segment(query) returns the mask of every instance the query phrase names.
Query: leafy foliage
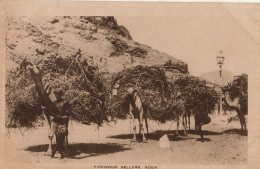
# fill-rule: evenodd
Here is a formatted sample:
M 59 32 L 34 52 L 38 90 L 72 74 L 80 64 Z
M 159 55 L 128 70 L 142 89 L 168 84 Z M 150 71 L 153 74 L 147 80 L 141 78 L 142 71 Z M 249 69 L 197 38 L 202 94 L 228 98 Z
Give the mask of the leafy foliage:
M 205 114 L 212 113 L 215 109 L 216 104 L 218 103 L 219 97 L 218 93 L 214 90 L 214 87 L 209 87 L 206 82 L 207 81 L 202 81 L 197 78 L 190 76 L 184 76 L 180 78 L 173 82 L 172 87 L 173 88 L 178 89 L 174 91 L 178 91 L 181 93 L 180 97 L 184 100 L 185 110 L 190 112 L 194 112 L 195 114 L 199 114 L 203 115 Z
M 167 121 L 176 119 L 176 117 L 181 115 L 183 111 L 182 107 L 184 106 L 186 111 L 192 111 L 198 114 L 207 114 L 213 112 L 215 108 L 216 103 L 218 103 L 219 97 L 218 93 L 214 89 L 214 87 L 207 86 L 206 82 L 190 76 L 184 76 L 175 81 L 169 82 L 166 77 L 162 67 L 146 67 L 138 66 L 134 68 L 127 69 L 121 72 L 114 76 L 112 85 L 113 84 L 119 83 L 118 94 L 113 101 L 112 105 L 115 105 L 115 113 L 118 118 L 122 118 L 127 113 L 129 104 L 127 89 L 130 87 L 134 87 L 138 92 L 141 98 L 144 105 L 144 108 L 148 110 L 147 117 L 158 122 L 163 123 Z
M 139 94 L 142 100 L 144 108 L 148 111 L 147 117 L 149 118 L 163 123 L 167 120 L 171 120 L 172 116 L 172 112 L 169 88 L 169 84 L 167 80 L 164 72 L 158 67 L 153 67 L 135 66 L 137 67 L 127 69 L 120 72 L 112 77 L 112 87 L 117 83 L 120 85 L 117 89 L 118 95 L 113 97 L 111 105 L 111 110 L 117 118 L 125 118 L 128 111 L 129 101 L 129 96 L 127 92 L 128 88 L 133 87 Z
M 49 84 L 52 89 L 63 88 L 66 100 L 70 103 L 70 111 L 71 118 L 84 124 L 94 123 L 101 125 L 105 122 L 113 121 L 117 119 L 126 119 L 129 106 L 129 96 L 126 90 L 130 87 L 136 88 L 142 100 L 144 108 L 147 112 L 147 118 L 163 123 L 170 120 L 173 120 L 182 113 L 182 107 L 184 104 L 186 111 L 196 110 L 195 113 L 209 113 L 213 111 L 218 100 L 218 96 L 214 88 L 207 86 L 206 82 L 190 76 L 184 76 L 175 81 L 170 82 L 165 75 L 165 65 L 148 67 L 146 66 L 138 66 L 126 69 L 120 72 L 115 74 L 110 78 L 105 74 L 100 74 L 98 66 L 91 64 L 90 58 L 82 59 L 80 51 L 73 55 L 66 57 L 52 57 L 34 61 L 42 71 L 42 75 L 43 84 Z M 42 118 L 40 106 L 41 104 L 36 91 L 33 80 L 29 72 L 25 71 L 19 76 L 17 75 L 20 70 L 19 68 L 10 72 L 8 78 L 8 82 L 6 86 L 6 96 L 8 111 L 6 124 L 10 127 L 34 127 Z M 118 82 L 119 86 L 117 89 L 118 95 L 114 96 L 110 92 Z M 178 91 L 181 95 L 178 97 Z M 180 97 L 183 102 L 180 102 Z
M 104 122 L 109 121 L 109 113 L 106 106 L 107 96 L 109 92 L 107 91 L 104 83 L 105 81 L 102 75 L 98 72 L 98 67 L 94 65 L 90 65 L 88 59 L 82 59 L 79 51 L 78 53 L 69 57 L 57 57 L 39 60 L 37 64 L 41 69 L 43 76 L 42 75 L 43 84 L 49 84 L 52 90 L 63 87 L 65 99 L 70 103 L 70 112 L 72 119 L 86 124 L 93 123 L 100 125 Z M 6 85 L 6 101 L 9 112 L 7 110 L 6 126 L 16 128 L 26 127 L 24 128 L 35 127 L 41 116 L 42 116 L 40 107 L 41 103 L 36 91 L 34 82 L 29 71 L 23 71 L 23 73 L 18 76 L 19 68 L 9 71 L 8 82 Z
M 241 111 L 245 114 L 248 114 L 248 76 L 247 74 L 243 74 L 239 76 L 237 76 L 235 77 L 232 83 L 227 84 L 227 85 L 222 88 L 223 92 L 227 92 L 228 93 L 231 100 L 232 102 L 235 98 L 239 98 L 239 103 L 241 107 Z

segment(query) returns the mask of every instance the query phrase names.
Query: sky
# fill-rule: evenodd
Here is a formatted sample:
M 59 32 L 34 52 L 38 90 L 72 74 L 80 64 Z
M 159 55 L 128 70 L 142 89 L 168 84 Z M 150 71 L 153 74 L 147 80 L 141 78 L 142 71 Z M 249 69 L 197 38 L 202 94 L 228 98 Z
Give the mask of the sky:
M 256 64 L 255 59 L 260 55 L 260 4 L 255 4 L 209 3 L 176 3 L 163 6 L 153 7 L 143 7 L 144 13 L 136 12 L 130 8 L 129 15 L 115 17 L 119 25 L 123 25 L 129 30 L 134 41 L 144 44 L 182 60 L 188 63 L 190 73 L 197 76 L 210 71 L 219 70 L 216 57 L 221 50 L 225 58 L 223 68 L 237 75 L 249 72 L 252 64 Z

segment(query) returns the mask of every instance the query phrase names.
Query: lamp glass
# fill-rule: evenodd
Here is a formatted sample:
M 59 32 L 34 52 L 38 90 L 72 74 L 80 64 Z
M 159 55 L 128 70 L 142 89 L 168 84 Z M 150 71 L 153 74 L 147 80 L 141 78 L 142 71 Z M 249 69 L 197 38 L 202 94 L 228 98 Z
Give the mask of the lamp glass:
M 217 56 L 217 63 L 221 65 L 223 64 L 224 58 L 225 57 Z

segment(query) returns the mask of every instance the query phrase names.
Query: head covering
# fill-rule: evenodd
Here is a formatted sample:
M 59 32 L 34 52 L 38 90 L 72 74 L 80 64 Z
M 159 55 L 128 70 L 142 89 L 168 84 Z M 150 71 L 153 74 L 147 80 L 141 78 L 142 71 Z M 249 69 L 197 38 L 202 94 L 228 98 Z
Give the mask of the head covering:
M 133 93 L 134 89 L 135 88 L 131 87 L 129 88 L 128 88 L 127 92 L 129 93 Z
M 119 82 L 116 82 L 114 86 L 114 90 L 115 89 L 119 88 Z
M 59 87 L 59 88 L 54 89 L 54 93 L 63 93 L 63 89 Z

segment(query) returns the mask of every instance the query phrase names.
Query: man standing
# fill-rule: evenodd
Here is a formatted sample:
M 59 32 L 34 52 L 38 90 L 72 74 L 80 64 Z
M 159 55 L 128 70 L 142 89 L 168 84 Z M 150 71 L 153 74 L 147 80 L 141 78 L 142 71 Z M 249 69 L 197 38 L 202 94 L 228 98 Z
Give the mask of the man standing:
M 203 135 L 201 128 L 203 124 L 204 125 L 209 124 L 211 122 L 211 118 L 207 115 L 209 114 L 203 113 L 201 114 L 195 114 L 195 128 L 197 128 L 199 132 L 201 138 L 201 142 L 204 142 L 205 141 Z
M 54 103 L 57 108 L 58 108 L 59 112 L 56 114 L 50 116 L 51 118 L 50 120 L 53 125 L 54 132 L 55 130 L 56 132 L 56 140 L 57 148 L 53 151 L 52 156 L 53 158 L 55 154 L 58 149 L 62 159 L 63 157 L 63 153 L 67 154 L 67 156 L 69 152 L 68 145 L 68 128 L 69 116 L 68 112 L 69 106 L 68 102 L 64 100 L 63 95 L 63 90 L 60 88 L 57 89 L 53 91 L 57 99 Z
M 53 90 L 53 94 L 54 94 L 56 98 L 54 99 L 53 97 L 52 100 L 53 100 L 55 105 L 59 111 L 57 112 L 50 112 L 50 123 L 49 138 L 51 138 L 52 139 L 55 134 L 57 147 L 52 152 L 51 157 L 55 157 L 54 156 L 57 150 L 60 154 L 60 158 L 64 158 L 64 154 L 69 154 L 68 143 L 68 128 L 69 116 L 68 112 L 69 106 L 68 102 L 64 100 L 63 95 L 63 90 L 60 88 Z M 42 106 L 42 109 L 46 109 L 46 108 Z

